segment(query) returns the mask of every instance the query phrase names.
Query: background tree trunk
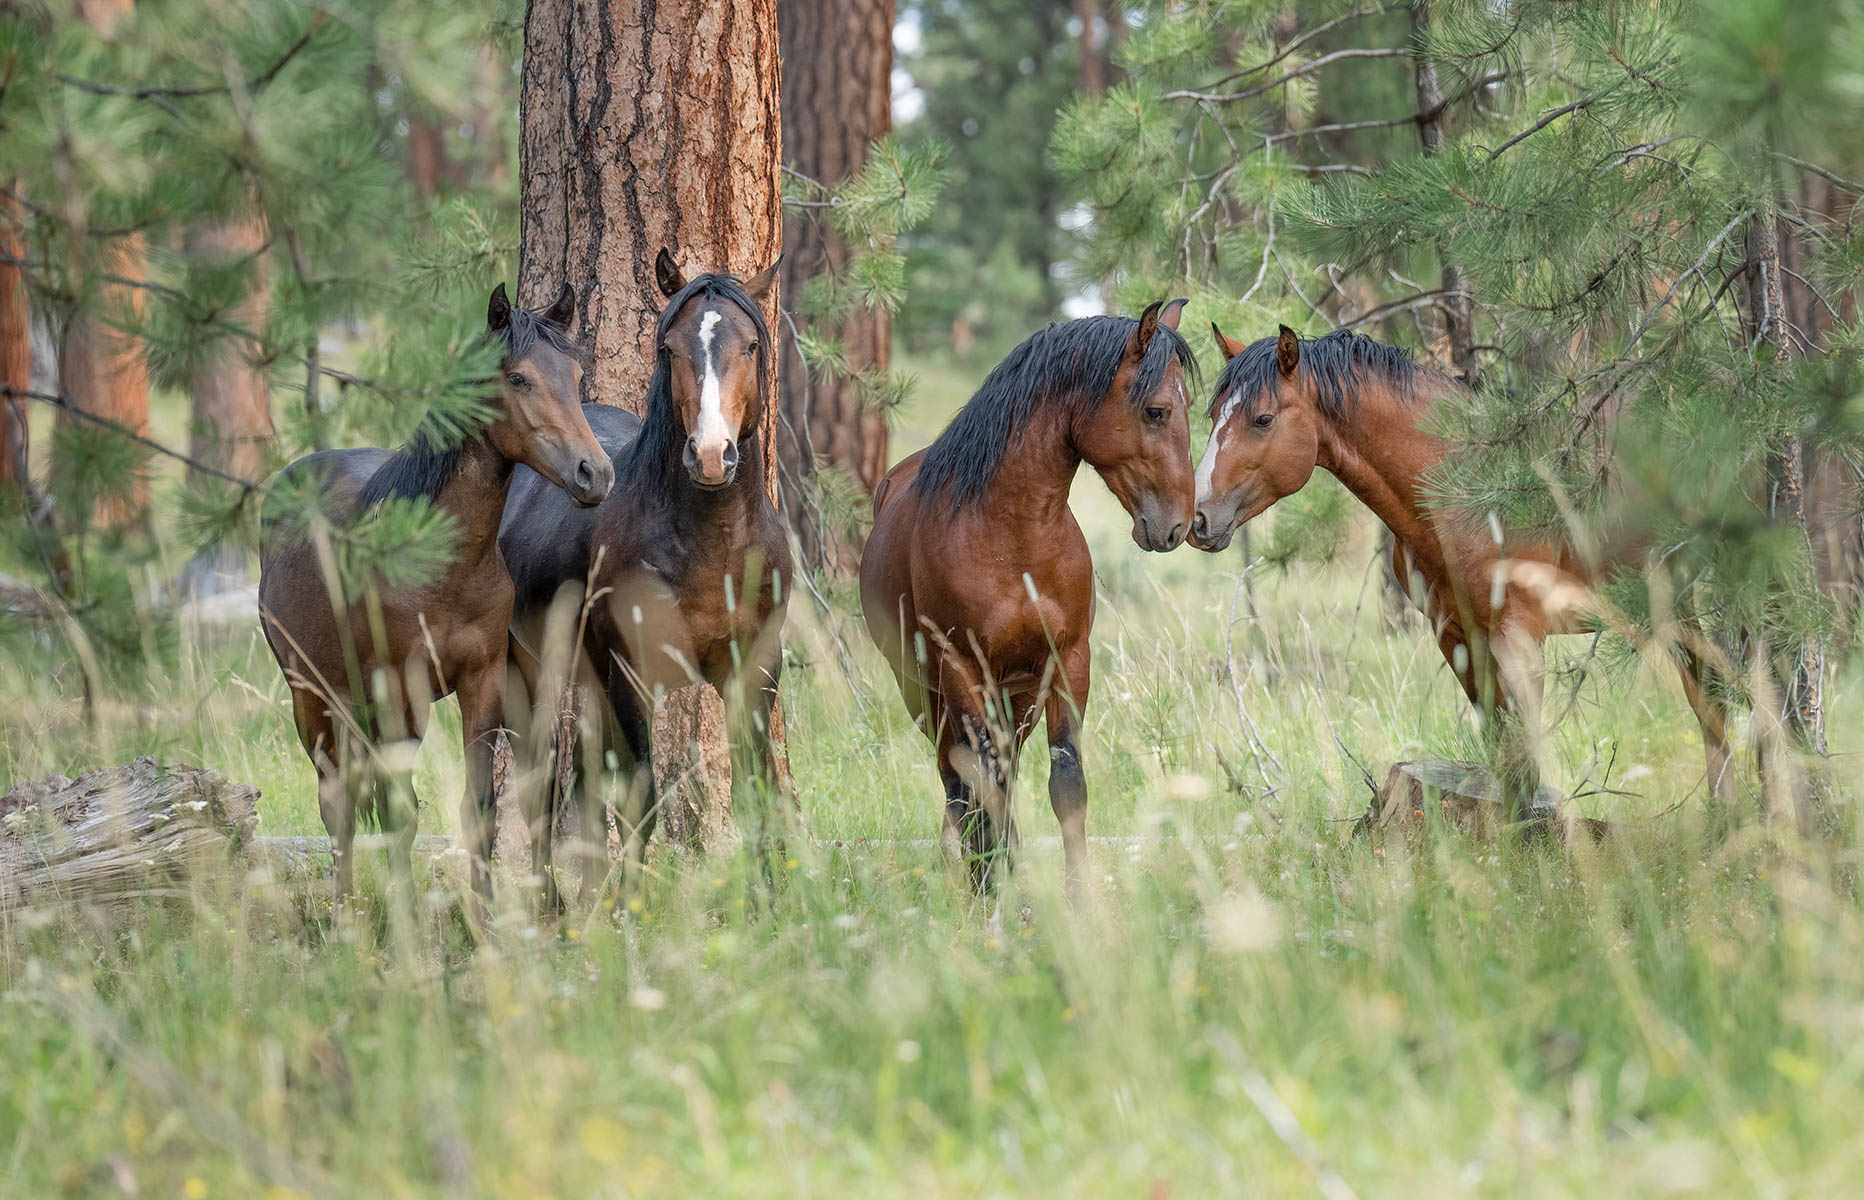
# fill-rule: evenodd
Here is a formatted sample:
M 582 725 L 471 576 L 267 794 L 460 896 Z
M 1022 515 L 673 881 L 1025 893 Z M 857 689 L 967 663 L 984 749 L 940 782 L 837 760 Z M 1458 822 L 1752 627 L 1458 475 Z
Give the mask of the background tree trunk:
M 20 213 L 10 195 L 0 197 L 0 386 L 22 390 L 30 389 L 32 359 L 28 300 L 19 260 L 24 258 L 24 243 L 18 235 Z M 25 398 L 0 395 L 0 496 L 20 493 L 29 471 L 27 414 Z
M 65 330 L 61 346 L 59 368 L 65 396 L 75 408 L 134 433 L 148 435 L 148 372 L 136 337 L 121 327 L 140 321 L 144 307 L 143 291 L 132 284 L 105 282 L 85 306 L 75 312 Z M 147 526 L 148 480 L 140 464 L 126 480 L 111 482 L 89 516 L 92 524 L 102 529 L 122 531 Z M 117 240 L 107 255 L 106 273 L 128 280 L 142 279 L 146 260 L 143 237 L 135 233 Z M 90 437 L 97 436 L 97 424 L 61 412 L 60 423 Z M 72 464 L 74 474 L 84 475 L 84 464 Z
M 266 375 L 250 360 L 245 338 L 222 337 L 192 382 L 191 457 L 246 480 L 262 480 L 267 464 L 266 451 L 275 434 Z M 198 227 L 188 239 L 188 257 L 203 260 L 233 260 L 258 255 L 265 243 L 265 231 L 257 219 L 235 220 Z M 183 573 L 184 590 L 214 592 L 243 580 L 248 557 L 242 549 L 224 544 L 201 549 Z M 246 300 L 225 315 L 231 323 L 256 331 L 265 328 L 267 284 L 262 260 L 255 260 Z M 213 490 L 224 485 L 190 466 L 189 487 Z
M 781 125 L 776 0 L 533 0 L 527 11 L 521 101 L 521 303 L 544 308 L 565 280 L 576 289 L 579 310 L 576 333 L 590 354 L 584 397 L 641 411 L 653 361 L 653 328 L 663 301 L 652 268 L 657 251 L 667 247 L 687 274 L 718 268 L 746 277 L 768 267 L 781 253 Z M 662 805 L 704 806 L 729 796 L 728 782 L 689 764 L 719 762 L 721 755 L 694 752 L 723 742 L 723 710 L 715 692 L 701 685 L 674 694 L 655 720 L 656 774 Z M 768 482 L 777 500 L 776 440 L 768 428 L 763 441 Z M 771 296 L 766 318 L 779 329 L 780 296 Z M 766 413 L 775 414 L 775 395 L 766 398 Z
M 1473 308 L 1464 272 L 1440 242 L 1438 252 L 1441 264 L 1441 287 L 1445 293 L 1438 307 L 1452 364 L 1472 386 L 1476 383 L 1480 365 L 1474 349 Z M 1446 102 L 1429 42 L 1429 5 L 1420 1 L 1411 13 L 1415 59 L 1415 87 L 1419 114 L 1418 129 L 1425 155 L 1440 154 L 1447 140 L 1444 126 Z
M 844 347 L 849 377 L 809 376 L 787 327 L 777 333 L 784 350 L 779 386 L 782 418 L 777 436 L 784 508 L 801 545 L 805 563 L 852 570 L 857 554 L 855 531 L 819 505 L 814 480 L 820 464 L 847 470 L 870 496 L 887 470 L 887 416 L 865 404 L 856 375 L 887 370 L 890 360 L 891 321 L 889 313 L 859 307 L 833 319 L 801 313 L 806 282 L 818 274 L 843 268 L 853 255 L 849 246 L 810 209 L 785 216 L 782 294 L 794 320 Z M 782 108 L 783 152 L 789 167 L 830 187 L 864 167 L 871 142 L 891 131 L 894 0 L 777 0 L 783 67 Z
M 89 304 L 73 315 L 61 341 L 60 372 L 64 393 L 76 408 L 145 436 L 148 428 L 148 374 L 135 338 L 112 326 L 111 320 L 139 320 L 144 306 L 140 287 L 106 282 Z M 148 479 L 139 469 L 91 512 L 91 522 L 106 529 L 136 528 L 147 523 Z M 76 0 L 76 13 L 98 37 L 111 37 L 119 21 L 133 10 L 133 0 Z M 143 279 L 146 257 L 144 241 L 139 233 L 116 239 L 107 256 L 106 272 L 131 281 Z M 61 425 L 93 425 L 61 413 Z
M 1823 756 L 1826 750 L 1823 692 L 1825 658 L 1822 639 L 1813 636 L 1796 645 L 1780 645 L 1768 634 L 1769 661 L 1778 677 L 1776 712 L 1764 714 L 1759 739 L 1761 783 L 1769 817 L 1796 821 L 1803 830 L 1810 828 L 1815 800 L 1800 764 L 1793 760 L 1796 750 Z M 1777 214 L 1769 207 L 1751 219 L 1747 230 L 1746 331 L 1758 361 L 1764 364 L 1790 356 L 1804 349 L 1803 333 L 1796 331 L 1787 316 L 1781 241 Z M 1769 459 L 1769 514 L 1776 522 L 1808 532 L 1806 451 L 1800 438 L 1794 435 L 1777 448 Z M 1775 690 L 1765 678 L 1754 688 L 1758 707 L 1766 707 L 1766 697 Z M 1791 733 L 1792 746 L 1776 731 Z

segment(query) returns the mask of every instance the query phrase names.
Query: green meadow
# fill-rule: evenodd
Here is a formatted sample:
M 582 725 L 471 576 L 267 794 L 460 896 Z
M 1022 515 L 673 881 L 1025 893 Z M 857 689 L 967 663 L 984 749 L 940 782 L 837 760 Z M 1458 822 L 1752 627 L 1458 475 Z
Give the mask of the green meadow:
M 1095 553 L 1100 601 L 1086 742 L 1092 882 L 1075 904 L 1063 898 L 1039 734 L 1017 780 L 1017 822 L 1028 843 L 998 897 L 976 901 L 938 855 L 941 792 L 930 755 L 863 631 L 850 581 L 792 601 L 785 699 L 791 756 L 813 845 L 792 845 L 768 909 L 755 902 L 750 856 L 657 853 L 628 899 L 539 924 L 520 905 L 517 854 L 502 859 L 497 939 L 475 951 L 461 931 L 457 856 L 426 863 L 416 921 L 401 917 L 372 861 L 358 905 L 333 914 L 324 881 L 255 857 L 175 898 L 109 907 L 50 905 L 0 915 L 0 1192 L 11 1196 L 930 1196 L 1841 1195 L 1864 1181 L 1864 929 L 1852 808 L 1832 841 L 1809 847 L 1757 823 L 1709 837 L 1699 733 L 1669 668 L 1581 638 L 1554 644 L 1544 775 L 1615 829 L 1601 845 L 1478 840 L 1441 827 L 1372 839 L 1353 830 L 1370 794 L 1361 776 L 1407 758 L 1480 758 L 1480 733 L 1427 631 L 1382 628 L 1370 528 L 1327 565 L 1245 571 L 1243 553 L 1144 555 L 1105 487 L 1084 471 L 1074 501 Z M 86 715 L 82 677 L 55 631 L 0 623 L 0 781 L 69 773 L 142 755 L 212 767 L 260 789 L 263 834 L 320 834 L 312 776 L 290 724 L 285 686 L 256 628 L 178 629 L 151 597 Z M 449 833 L 462 786 L 456 711 L 446 705 L 418 760 L 422 833 Z M 929 361 L 895 431 L 895 455 L 925 444 L 983 372 Z M 1850 667 L 1828 694 L 1834 777 L 1846 786 L 1864 725 L 1864 672 Z M 157 438 L 183 442 L 184 409 L 172 399 L 156 413 Z M 146 596 L 180 564 L 159 555 L 133 584 Z

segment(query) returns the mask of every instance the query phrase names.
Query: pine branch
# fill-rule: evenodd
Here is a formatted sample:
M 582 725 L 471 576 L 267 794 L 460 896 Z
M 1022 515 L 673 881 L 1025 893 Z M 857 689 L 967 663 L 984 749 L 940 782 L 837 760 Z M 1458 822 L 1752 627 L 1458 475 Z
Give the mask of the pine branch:
M 0 383 L 0 397 L 29 399 L 43 402 L 67 414 L 106 429 L 157 453 L 185 464 L 191 468 L 241 488 L 245 492 L 265 493 L 264 487 L 256 482 L 233 474 L 176 450 L 118 422 L 89 412 L 75 404 L 69 396 L 13 387 Z
M 1771 156 L 1817 175 L 1855 195 L 1864 196 L 1864 184 L 1845 178 L 1818 164 L 1782 152 L 1774 151 Z
M 1388 58 L 1409 56 L 1410 51 L 1405 48 L 1346 48 L 1323 55 L 1270 82 L 1232 93 L 1218 93 L 1189 90 L 1175 90 L 1164 93 L 1162 98 L 1168 100 L 1189 100 L 1208 103 L 1228 103 L 1242 100 L 1266 93 L 1340 60 L 1359 58 Z
M 1610 94 L 1609 91 L 1584 98 L 1545 112 L 1535 124 L 1511 137 L 1488 154 L 1491 162 L 1503 153 L 1549 125 L 1563 116 L 1588 108 Z
M 1302 45 L 1353 20 L 1401 10 L 1401 5 L 1389 5 L 1360 8 L 1327 21 L 1289 40 L 1281 50 L 1265 61 L 1222 77 L 1212 84 L 1212 88 L 1219 87 L 1226 83 L 1262 73 L 1288 57 Z
M 1428 109 L 1391 118 L 1337 123 L 1273 134 L 1264 139 L 1267 143 L 1274 144 L 1324 134 L 1378 128 L 1384 128 L 1423 123 L 1437 118 L 1450 106 L 1472 95 L 1483 87 L 1506 81 L 1508 72 L 1490 72 Z
M 197 85 L 159 85 L 140 87 L 124 87 L 59 72 L 56 78 L 62 83 L 95 95 L 124 98 L 153 103 L 178 119 L 182 116 L 180 110 L 167 101 L 176 98 L 194 98 L 213 95 L 231 94 L 231 84 Z M 313 16 L 305 32 L 270 66 L 248 83 L 247 91 L 259 91 L 265 87 L 300 53 L 306 48 L 325 20 L 326 14 L 319 10 Z
M 1470 293 L 1457 289 L 1440 289 L 1420 293 L 1410 297 L 1378 306 L 1350 321 L 1341 324 L 1339 328 L 1350 329 L 1400 313 L 1423 307 L 1441 307 L 1446 300 L 1456 297 L 1467 297 Z

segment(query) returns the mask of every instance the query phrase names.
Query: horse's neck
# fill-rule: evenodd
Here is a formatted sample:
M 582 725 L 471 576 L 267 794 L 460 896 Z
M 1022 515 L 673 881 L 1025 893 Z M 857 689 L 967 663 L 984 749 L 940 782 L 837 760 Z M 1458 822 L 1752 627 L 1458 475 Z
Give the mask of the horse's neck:
M 1045 531 L 1051 522 L 1067 514 L 1070 489 L 1083 458 L 1074 445 L 1070 418 L 1071 406 L 1058 401 L 1034 406 L 1032 420 L 1023 430 L 1012 433 L 997 473 L 981 505 L 988 515 L 1011 528 Z
M 453 561 L 456 569 L 469 570 L 481 564 L 497 545 L 497 536 L 512 477 L 514 464 L 493 448 L 485 437 L 474 437 L 462 447 L 457 469 L 435 497 L 434 506 L 452 515 L 459 528 L 459 539 Z
M 703 541 L 734 560 L 753 539 L 759 506 L 768 502 L 761 422 L 757 429 L 739 440 L 739 467 L 730 486 L 710 492 L 695 485 L 676 448 L 656 454 L 652 469 L 658 481 L 658 492 L 673 501 L 668 508 L 677 528 L 706 535 Z
M 1437 555 L 1437 542 L 1422 496 L 1422 477 L 1443 458 L 1447 450 L 1443 442 L 1418 427 L 1431 409 L 1451 394 L 1455 385 L 1419 377 L 1415 399 L 1405 398 L 1389 387 L 1366 388 L 1339 421 L 1323 418 L 1318 464 L 1331 472 L 1390 528 L 1394 535 L 1416 552 Z

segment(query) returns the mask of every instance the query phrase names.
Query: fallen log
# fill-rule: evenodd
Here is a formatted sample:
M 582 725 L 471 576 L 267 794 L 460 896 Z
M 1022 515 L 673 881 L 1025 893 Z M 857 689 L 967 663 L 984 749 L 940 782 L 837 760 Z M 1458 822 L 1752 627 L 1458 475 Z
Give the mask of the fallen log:
M 129 764 L 93 770 L 73 780 L 60 775 L 18 784 L 0 798 L 0 909 L 49 900 L 104 901 L 178 892 L 186 879 L 220 869 L 249 844 L 257 828 L 257 788 L 233 782 L 214 770 L 179 764 L 163 766 L 144 756 Z
M 1359 823 L 1361 830 L 1420 828 L 1434 817 L 1466 834 L 1488 836 L 1512 824 L 1503 801 L 1503 788 L 1492 771 L 1482 764 L 1452 760 L 1432 759 L 1393 763 L 1378 794 L 1373 797 Z M 1610 830 L 1607 822 L 1570 813 L 1566 797 L 1550 785 L 1539 785 L 1528 818 L 1531 823 L 1559 828 L 1568 839 L 1582 829 L 1597 839 Z

